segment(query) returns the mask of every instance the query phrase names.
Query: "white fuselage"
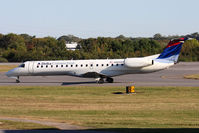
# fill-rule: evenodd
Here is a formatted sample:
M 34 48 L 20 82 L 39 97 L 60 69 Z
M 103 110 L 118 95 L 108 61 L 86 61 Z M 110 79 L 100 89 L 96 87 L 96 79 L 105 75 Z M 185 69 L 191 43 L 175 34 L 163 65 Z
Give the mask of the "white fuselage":
M 132 58 L 128 58 L 126 59 L 108 59 L 88 60 L 70 60 L 50 61 L 29 61 L 25 62 L 23 66 L 20 66 L 11 70 L 6 73 L 6 75 L 10 77 L 25 76 L 43 76 L 64 75 L 68 75 L 81 77 L 96 78 L 100 77 L 104 75 L 106 77 L 110 77 L 127 74 L 144 73 L 148 73 L 165 69 L 173 65 L 175 63 L 168 63 L 157 61 L 156 59 L 152 60 L 152 63 L 148 65 L 139 68 L 135 61 L 135 68 L 132 64 L 132 67 L 126 64 L 125 65 L 125 60 L 130 59 L 134 59 Z M 141 58 L 139 59 L 145 59 L 145 57 Z

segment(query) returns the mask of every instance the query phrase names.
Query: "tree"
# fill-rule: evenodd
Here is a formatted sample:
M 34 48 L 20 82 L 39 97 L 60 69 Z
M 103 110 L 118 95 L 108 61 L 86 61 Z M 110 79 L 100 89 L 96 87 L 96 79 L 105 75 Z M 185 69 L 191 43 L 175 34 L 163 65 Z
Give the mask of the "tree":
M 74 42 L 80 42 L 82 39 L 72 35 L 65 35 L 60 37 L 56 40 L 60 40 L 58 41 L 63 40 L 64 40 L 64 41 L 69 43 Z
M 153 38 L 153 39 L 158 40 L 162 40 L 164 37 L 159 33 L 158 33 L 154 35 Z
M 67 39 L 71 41 L 76 37 L 72 36 L 63 36 L 57 39 L 52 37 L 36 38 L 35 36 L 31 36 L 27 34 L 23 34 L 19 35 L 11 33 L 6 35 L 0 34 L 0 61 L 20 62 L 30 60 L 48 60 L 71 59 L 95 59 L 99 58 L 103 59 L 108 58 L 118 58 L 135 57 L 151 55 L 161 53 L 163 49 L 168 43 L 171 38 L 183 37 L 181 36 L 173 36 L 163 37 L 159 33 L 154 35 L 154 38 L 128 38 L 121 35 L 115 38 L 106 37 L 102 37 L 85 39 L 81 39 L 78 44 L 79 44 L 79 50 L 74 51 L 70 51 L 65 48 L 65 43 Z M 183 46 L 180 58 L 180 60 L 187 61 L 199 61 L 199 44 L 198 40 L 192 40 L 186 42 Z M 186 35 L 186 36 L 198 38 L 198 34 L 197 32 L 190 35 Z
M 180 57 L 179 59 L 182 61 L 198 61 L 199 59 L 199 43 L 195 38 L 194 40 L 190 40 L 185 42 L 183 45 Z

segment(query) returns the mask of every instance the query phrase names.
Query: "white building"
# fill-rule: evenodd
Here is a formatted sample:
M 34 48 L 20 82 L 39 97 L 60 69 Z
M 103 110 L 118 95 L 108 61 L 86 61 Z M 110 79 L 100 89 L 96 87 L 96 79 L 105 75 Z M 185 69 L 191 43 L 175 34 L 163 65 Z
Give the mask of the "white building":
M 70 43 L 66 43 L 65 45 L 67 50 L 76 50 L 78 45 L 77 42 L 72 42 Z

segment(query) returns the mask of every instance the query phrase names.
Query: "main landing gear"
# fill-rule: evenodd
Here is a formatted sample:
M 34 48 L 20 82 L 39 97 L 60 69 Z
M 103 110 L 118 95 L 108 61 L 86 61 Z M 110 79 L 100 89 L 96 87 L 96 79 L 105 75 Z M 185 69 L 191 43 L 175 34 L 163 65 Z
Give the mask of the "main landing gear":
M 106 80 L 108 83 L 113 83 L 114 79 L 109 77 L 107 77 Z
M 20 83 L 19 76 L 17 76 L 16 81 L 16 83 Z
M 100 77 L 102 78 L 98 78 L 97 77 L 96 82 L 100 84 L 104 83 L 104 78 Z M 109 77 L 107 77 L 106 80 L 106 82 L 111 83 L 113 83 L 114 79 Z

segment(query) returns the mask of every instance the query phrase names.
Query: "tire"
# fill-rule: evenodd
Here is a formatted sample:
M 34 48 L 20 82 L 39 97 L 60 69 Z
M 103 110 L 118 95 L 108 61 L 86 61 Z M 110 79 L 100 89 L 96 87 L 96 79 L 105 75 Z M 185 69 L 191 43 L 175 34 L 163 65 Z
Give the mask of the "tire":
M 113 83 L 114 81 L 114 79 L 109 77 L 105 79 L 107 80 L 106 81 L 109 83 Z
M 103 84 L 104 83 L 104 79 L 102 78 L 100 78 L 98 82 L 99 84 Z

